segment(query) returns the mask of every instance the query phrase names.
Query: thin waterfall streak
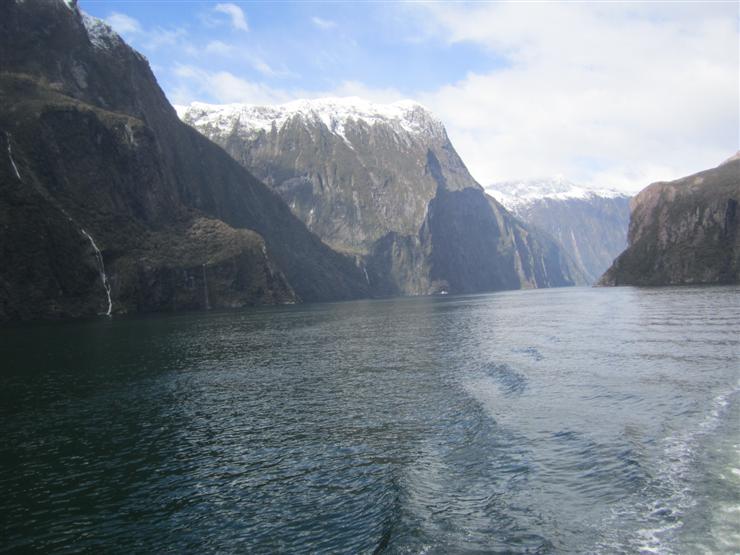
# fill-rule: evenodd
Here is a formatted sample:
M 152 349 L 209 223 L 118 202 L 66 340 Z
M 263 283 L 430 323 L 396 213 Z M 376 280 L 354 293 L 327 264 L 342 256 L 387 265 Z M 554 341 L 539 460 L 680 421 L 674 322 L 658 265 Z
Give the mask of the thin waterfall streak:
M 111 287 L 107 276 L 105 270 L 102 254 L 91 235 L 83 228 L 80 228 L 81 233 L 89 240 L 94 250 L 100 274 L 101 280 L 107 296 L 108 307 L 106 312 L 106 316 L 111 316 L 112 310 L 112 306 Z
M 106 273 L 102 254 L 91 235 L 74 220 L 70 215 L 63 207 L 56 205 L 56 206 L 69 222 L 78 228 L 81 233 L 87 238 L 94 250 L 102 283 L 106 293 L 108 306 L 105 315 L 109 317 L 112 315 L 112 305 L 111 286 Z
M 10 139 L 10 134 L 6 134 L 8 154 L 10 161 L 11 165 L 18 180 L 22 182 L 22 179 L 18 169 L 15 163 L 12 155 L 12 151 Z

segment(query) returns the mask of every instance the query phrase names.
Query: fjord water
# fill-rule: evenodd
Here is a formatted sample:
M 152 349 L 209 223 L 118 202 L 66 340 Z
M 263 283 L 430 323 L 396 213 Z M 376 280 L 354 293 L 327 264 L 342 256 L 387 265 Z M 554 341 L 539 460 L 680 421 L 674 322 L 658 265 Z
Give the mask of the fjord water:
M 0 550 L 131 552 L 189 551 L 200 552 L 325 552 L 732 553 L 740 551 L 740 293 L 737 287 L 567 289 L 313 305 L 2 328 L 0 387 Z

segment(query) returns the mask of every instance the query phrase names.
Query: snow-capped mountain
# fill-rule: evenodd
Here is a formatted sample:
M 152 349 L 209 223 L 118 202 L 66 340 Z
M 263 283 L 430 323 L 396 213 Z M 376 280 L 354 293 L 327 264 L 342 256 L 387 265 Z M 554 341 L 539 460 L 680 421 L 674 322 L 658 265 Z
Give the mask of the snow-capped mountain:
M 178 119 L 144 57 L 129 46 L 108 24 L 83 14 L 74 0 L 0 1 L 0 90 L 4 99 L 0 104 L 0 151 L 6 156 L 0 166 L 0 321 L 94 316 L 100 314 L 166 311 L 356 298 L 370 295 L 368 285 L 353 260 L 332 250 L 291 213 L 283 201 L 221 149 Z
M 551 238 L 526 228 L 494 201 L 490 200 L 468 171 L 452 145 L 441 121 L 419 103 L 408 101 L 380 105 L 356 98 L 328 98 L 296 101 L 276 106 L 191 104 L 177 109 L 181 118 L 222 147 L 282 197 L 294 212 L 310 229 L 336 250 L 353 254 L 377 294 L 424 294 L 442 291 L 467 292 L 509 288 L 567 285 L 582 280 L 581 273 Z
M 355 97 L 300 100 L 281 105 L 263 106 L 242 104 L 214 105 L 196 103 L 177 109 L 181 119 L 223 147 L 238 161 L 283 196 L 297 216 L 330 245 L 344 251 L 365 252 L 390 229 L 406 234 L 417 233 L 424 220 L 429 200 L 434 197 L 438 186 L 437 177 L 443 180 L 447 189 L 458 190 L 477 185 L 451 146 L 443 125 L 429 110 L 411 100 L 379 105 Z M 432 165 L 441 172 L 436 177 L 425 169 L 430 159 L 437 160 Z
M 241 133 L 253 136 L 261 131 L 270 132 L 274 127 L 278 132 L 290 119 L 297 118 L 307 122 L 320 122 L 333 133 L 337 134 L 349 143 L 346 131 L 347 126 L 359 122 L 372 126 L 378 124 L 384 125 L 401 133 L 432 136 L 444 136 L 444 126 L 432 113 L 417 102 L 407 100 L 386 104 L 372 103 L 357 97 L 331 97 L 309 100 L 299 100 L 279 105 L 261 105 L 235 104 L 217 105 L 195 102 L 187 106 L 176 106 L 179 115 L 195 127 L 209 129 L 222 133 L 228 133 L 237 125 Z
M 490 194 L 525 222 L 544 230 L 557 239 L 568 252 L 586 271 L 591 282 L 595 282 L 626 247 L 629 222 L 629 196 L 613 189 L 593 189 L 580 186 L 561 177 L 549 179 L 502 182 L 491 185 L 487 190 Z
M 580 186 L 559 175 L 553 178 L 532 180 L 511 181 L 496 183 L 487 188 L 487 192 L 510 210 L 515 211 L 520 207 L 544 199 L 562 200 L 577 199 L 608 198 L 629 197 L 622 192 L 612 189 L 593 189 Z

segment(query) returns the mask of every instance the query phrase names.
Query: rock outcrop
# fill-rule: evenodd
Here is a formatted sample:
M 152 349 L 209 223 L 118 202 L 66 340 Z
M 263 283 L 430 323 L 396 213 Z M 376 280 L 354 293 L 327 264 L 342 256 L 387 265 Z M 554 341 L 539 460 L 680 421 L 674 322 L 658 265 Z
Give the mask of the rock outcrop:
M 7 1 L 0 3 L 0 320 L 77 317 L 108 313 L 238 306 L 251 304 L 356 298 L 369 294 L 364 275 L 351 258 L 333 251 L 296 219 L 282 200 L 217 146 L 180 121 L 157 84 L 145 58 L 125 44 L 106 24 L 83 15 L 72 0 Z
M 740 201 L 740 152 L 719 166 L 672 182 L 660 182 L 650 185 L 632 199 L 628 240 L 629 245 L 600 280 L 601 285 L 672 285 L 695 284 L 727 284 L 740 282 L 740 234 L 739 227 L 740 211 L 737 206 Z
M 222 105 L 195 104 L 177 109 L 182 119 L 223 147 L 236 160 L 271 187 L 288 203 L 294 214 L 334 249 L 354 255 L 375 295 L 454 293 L 570 285 L 586 282 L 576 265 L 545 232 L 533 231 L 510 214 L 475 182 L 453 147 L 441 122 L 419 104 L 407 101 L 379 106 L 353 97 L 297 101 L 278 106 Z

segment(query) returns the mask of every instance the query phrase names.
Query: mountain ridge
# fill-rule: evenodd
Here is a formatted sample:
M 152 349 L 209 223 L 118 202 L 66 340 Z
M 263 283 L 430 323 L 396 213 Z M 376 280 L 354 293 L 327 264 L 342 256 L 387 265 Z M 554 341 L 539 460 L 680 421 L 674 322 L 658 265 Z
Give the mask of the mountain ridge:
M 0 320 L 91 316 L 107 310 L 106 290 L 110 287 L 114 313 L 240 306 L 253 304 L 358 298 L 369 294 L 364 277 L 352 260 L 329 249 L 297 219 L 279 197 L 215 145 L 181 121 L 159 87 L 145 57 L 131 48 L 106 24 L 82 15 L 75 2 L 40 0 L 33 2 L 7 2 L 0 5 L 0 128 L 1 150 L 12 154 L 0 167 L 3 186 L 0 192 L 0 250 L 4 264 L 0 272 Z
M 342 99 L 330 98 L 298 101 L 276 106 L 194 104 L 178 111 L 181 118 L 215 142 L 282 196 L 297 216 L 335 250 L 353 253 L 373 283 L 383 282 L 377 290 L 381 294 L 426 294 L 440 291 L 471 292 L 509 288 L 567 285 L 582 282 L 580 272 L 568 258 L 556 255 L 557 249 L 543 233 L 533 233 L 511 217 L 497 201 L 488 198 L 455 150 L 440 120 L 418 103 L 406 101 L 383 106 L 354 98 Z M 466 231 L 452 219 L 452 214 L 479 228 Z M 445 252 L 459 264 L 451 264 L 441 253 Z M 457 251 L 474 249 L 469 256 Z M 457 248 L 448 240 L 455 236 Z
M 500 201 L 514 214 L 528 224 L 541 229 L 556 239 L 585 272 L 589 283 L 595 283 L 627 245 L 627 231 L 629 223 L 629 195 L 613 189 L 598 189 L 583 187 L 561 177 L 556 178 L 505 182 L 489 186 L 488 191 Z
M 387 104 L 375 103 L 356 97 L 324 97 L 312 99 L 300 99 L 281 104 L 247 104 L 243 103 L 217 104 L 198 102 L 175 106 L 178 116 L 189 120 L 191 124 L 199 128 L 216 127 L 222 132 L 228 131 L 236 122 L 247 132 L 271 131 L 274 125 L 278 131 L 292 118 L 321 121 L 329 130 L 347 140 L 344 127 L 348 121 L 361 121 L 369 125 L 383 123 L 391 125 L 410 133 L 421 134 L 426 133 L 440 135 L 446 134 L 442 122 L 420 103 L 412 100 L 403 100 Z
M 615 198 L 620 197 L 631 198 L 630 194 L 615 189 L 601 188 L 593 188 L 581 186 L 561 176 L 556 177 L 506 181 L 490 184 L 485 190 L 508 209 L 513 210 L 523 205 L 536 201 L 547 199 L 557 200 L 601 198 Z
M 738 208 L 740 201 L 740 151 L 720 165 L 673 181 L 657 182 L 648 186 L 632 199 L 627 249 L 618 257 L 600 279 L 600 285 L 671 285 L 740 283 L 740 214 Z

